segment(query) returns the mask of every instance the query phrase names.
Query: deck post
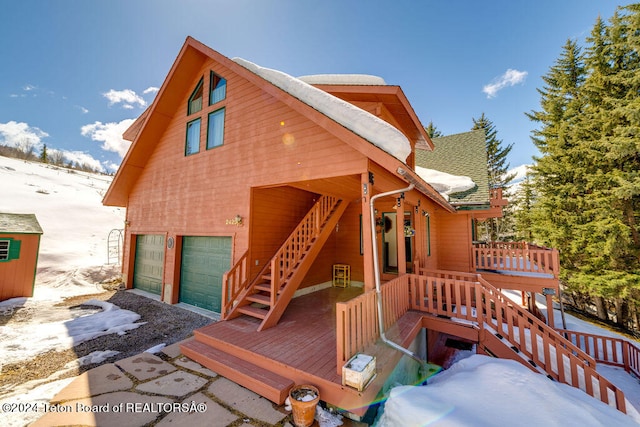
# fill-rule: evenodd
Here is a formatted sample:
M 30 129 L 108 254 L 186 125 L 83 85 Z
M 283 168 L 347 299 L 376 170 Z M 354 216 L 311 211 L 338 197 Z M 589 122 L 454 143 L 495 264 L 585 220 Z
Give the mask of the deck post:
M 546 297 L 547 313 L 547 323 L 551 328 L 555 328 L 554 314 L 553 307 L 552 295 L 547 293 Z
M 367 172 L 361 174 L 361 196 L 362 239 L 364 263 L 364 286 L 365 292 L 375 289 L 374 266 L 372 256 L 373 251 L 371 246 L 376 243 L 372 241 L 371 232 L 370 232 L 372 225 L 369 212 L 369 202 L 373 186 L 369 181 L 369 173 Z
M 396 231 L 398 275 L 406 274 L 406 251 L 405 244 L 404 223 L 405 201 L 404 194 L 397 199 L 396 210 Z

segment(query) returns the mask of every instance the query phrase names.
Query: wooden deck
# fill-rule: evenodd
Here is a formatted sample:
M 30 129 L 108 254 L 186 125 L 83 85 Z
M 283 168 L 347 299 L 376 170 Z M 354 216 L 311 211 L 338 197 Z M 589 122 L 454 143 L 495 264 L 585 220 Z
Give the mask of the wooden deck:
M 377 343 L 367 348 L 365 352 L 376 357 L 377 376 L 363 392 L 342 385 L 342 379 L 338 372 L 336 358 L 336 303 L 346 301 L 362 294 L 362 288 L 329 288 L 293 299 L 276 327 L 257 332 L 261 320 L 247 316 L 217 322 L 194 331 L 195 341 L 182 346 L 183 353 L 213 370 L 277 403 L 282 397 L 271 386 L 255 384 L 258 377 L 272 375 L 276 377 L 271 382 L 286 384 L 280 379 L 285 378 L 296 384 L 312 384 L 320 390 L 321 400 L 359 415 L 364 415 L 369 405 L 375 401 L 386 379 L 401 358 L 400 353 L 383 344 Z M 406 345 L 412 341 L 420 327 L 421 313 L 408 313 L 387 332 L 387 336 L 400 344 Z M 227 353 L 225 359 L 237 358 L 255 367 L 238 366 L 235 374 L 220 363 L 220 351 Z M 247 380 L 247 375 L 255 377 L 252 381 Z M 254 376 L 246 370 L 256 371 Z M 208 356 L 206 346 L 211 349 Z

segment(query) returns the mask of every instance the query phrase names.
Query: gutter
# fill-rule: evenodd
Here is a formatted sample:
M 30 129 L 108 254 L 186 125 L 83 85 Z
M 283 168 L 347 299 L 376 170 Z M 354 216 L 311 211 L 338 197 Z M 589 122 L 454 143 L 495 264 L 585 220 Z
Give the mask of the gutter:
M 426 361 L 422 360 L 418 355 L 388 339 L 385 334 L 384 325 L 383 309 L 381 291 L 381 284 L 376 239 L 374 201 L 379 198 L 401 193 L 414 189 L 415 186 L 412 182 L 408 187 L 389 192 L 381 193 L 371 197 L 369 202 L 370 206 L 371 226 L 372 245 L 374 272 L 374 276 L 376 288 L 376 294 L 378 321 L 380 337 L 384 343 L 410 357 L 419 363 L 421 372 L 423 371 Z

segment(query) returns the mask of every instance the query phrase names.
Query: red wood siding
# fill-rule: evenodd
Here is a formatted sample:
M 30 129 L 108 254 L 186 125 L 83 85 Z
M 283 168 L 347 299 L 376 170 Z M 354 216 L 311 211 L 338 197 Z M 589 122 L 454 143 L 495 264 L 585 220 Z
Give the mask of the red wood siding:
M 251 245 L 250 272 L 252 277 L 260 271 L 271 258 L 296 226 L 314 204 L 318 195 L 289 187 L 276 187 L 265 189 L 254 189 L 252 199 L 252 210 L 250 223 L 251 231 Z
M 438 258 L 438 269 L 465 272 L 472 271 L 471 252 L 471 245 L 472 241 L 471 234 L 470 217 L 466 214 L 440 214 L 436 217 L 438 226 L 436 234 L 438 240 L 437 244 Z M 434 247 L 432 243 L 432 251 Z
M 20 253 L 19 259 L 15 259 L 5 262 L 0 262 L 0 301 L 18 297 L 32 297 L 36 272 L 40 235 L 26 234 L 3 234 L 0 235 L 0 239 L 9 238 L 21 241 Z
M 251 188 L 280 185 L 316 179 L 359 174 L 366 171 L 364 156 L 290 107 L 267 94 L 260 88 L 210 60 L 194 75 L 189 89 L 177 103 L 175 113 L 150 154 L 148 161 L 129 195 L 128 210 L 128 234 L 166 233 L 168 238 L 184 235 L 226 235 L 234 238 L 234 261 L 249 248 L 249 230 L 257 231 L 258 226 L 270 226 L 267 218 L 262 219 L 259 206 L 251 212 Z M 207 114 L 222 106 L 226 108 L 224 146 L 206 150 Z M 281 195 L 280 215 L 288 211 L 285 228 L 296 225 L 292 222 L 307 211 L 310 198 L 306 196 L 301 199 Z M 210 70 L 227 79 L 227 99 L 213 106 L 208 106 L 208 78 Z M 189 156 L 184 156 L 186 123 L 201 116 L 201 133 L 200 152 Z M 202 112 L 186 116 L 187 102 L 192 89 L 204 75 L 204 95 Z M 164 281 L 175 284 L 175 251 L 167 250 Z M 283 241 L 279 231 L 273 231 L 257 238 L 274 239 L 265 245 L 277 246 Z M 237 215 L 244 217 L 244 226 L 229 225 L 227 220 L 232 219 Z M 260 264 L 268 251 L 264 246 L 256 254 Z M 127 258 L 124 263 L 124 275 L 130 278 L 129 270 L 131 263 Z M 250 226 L 249 220 L 258 222 Z

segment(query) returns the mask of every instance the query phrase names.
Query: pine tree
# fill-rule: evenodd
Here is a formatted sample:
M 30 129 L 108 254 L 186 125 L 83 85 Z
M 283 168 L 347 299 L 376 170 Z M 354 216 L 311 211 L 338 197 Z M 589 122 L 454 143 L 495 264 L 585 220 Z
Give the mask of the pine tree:
M 471 130 L 484 130 L 486 144 L 488 180 L 490 189 L 501 188 L 505 189 L 504 196 L 508 198 L 508 194 L 506 188 L 514 178 L 516 174 L 508 174 L 509 164 L 507 161 L 507 157 L 513 147 L 513 143 L 503 147 L 502 141 L 497 138 L 497 131 L 493 123 L 482 113 L 481 117 L 477 119 L 472 119 L 474 124 Z M 478 233 L 485 235 L 486 240 L 494 241 L 501 240 L 508 232 L 510 220 L 509 216 L 510 208 L 508 206 L 503 209 L 503 217 L 489 219 L 480 225 Z
M 607 320 L 610 306 L 615 307 L 615 320 L 622 326 L 628 325 L 630 303 L 635 307 L 640 301 L 640 233 L 638 228 L 640 201 L 640 77 L 640 5 L 632 5 L 618 10 L 606 26 L 602 19 L 597 20 L 590 35 L 584 56 L 575 42 L 568 41 L 556 63 L 544 78 L 545 86 L 541 91 L 541 110 L 528 115 L 541 125 L 532 137 L 541 154 L 533 168 L 536 193 L 534 233 L 542 243 L 558 248 L 561 254 L 561 279 L 576 301 L 585 301 L 587 305 L 595 305 L 599 317 Z
M 582 153 L 579 142 L 574 139 L 576 122 L 584 106 L 581 91 L 586 75 L 583 54 L 575 41 L 568 40 L 563 47 L 559 57 L 546 75 L 542 77 L 545 85 L 542 89 L 537 89 L 541 96 L 540 109 L 526 115 L 540 126 L 533 133 L 532 140 L 542 155 L 536 159 L 533 168 L 533 180 L 537 197 L 533 214 L 534 220 L 532 224 L 533 233 L 537 242 L 547 246 L 557 248 L 561 256 L 561 280 L 566 284 L 582 256 L 581 245 L 576 244 L 575 227 L 585 221 L 583 215 L 585 186 L 584 177 L 586 173 L 584 161 L 579 160 Z M 588 293 L 585 289 L 574 288 L 569 290 L 580 295 Z
M 436 127 L 431 120 L 428 125 L 425 128 L 426 133 L 428 134 L 430 138 L 435 138 L 444 136 L 441 133 Z
M 46 144 L 44 144 L 43 148 L 40 154 L 39 159 L 42 163 L 49 163 L 47 148 Z
M 622 326 L 628 325 L 628 299 L 637 299 L 640 288 L 640 233 L 637 225 L 640 220 L 640 134 L 640 64 L 638 36 L 640 29 L 640 10 L 638 5 L 631 5 L 616 12 L 607 25 L 598 20 L 588 41 L 591 45 L 586 56 L 586 65 L 590 73 L 585 82 L 586 107 L 581 117 L 579 134 L 583 142 L 585 156 L 591 170 L 586 179 L 587 188 L 585 214 L 590 222 L 578 229 L 587 257 L 573 278 L 576 284 L 589 288 L 592 294 L 612 302 L 615 307 L 615 321 Z

